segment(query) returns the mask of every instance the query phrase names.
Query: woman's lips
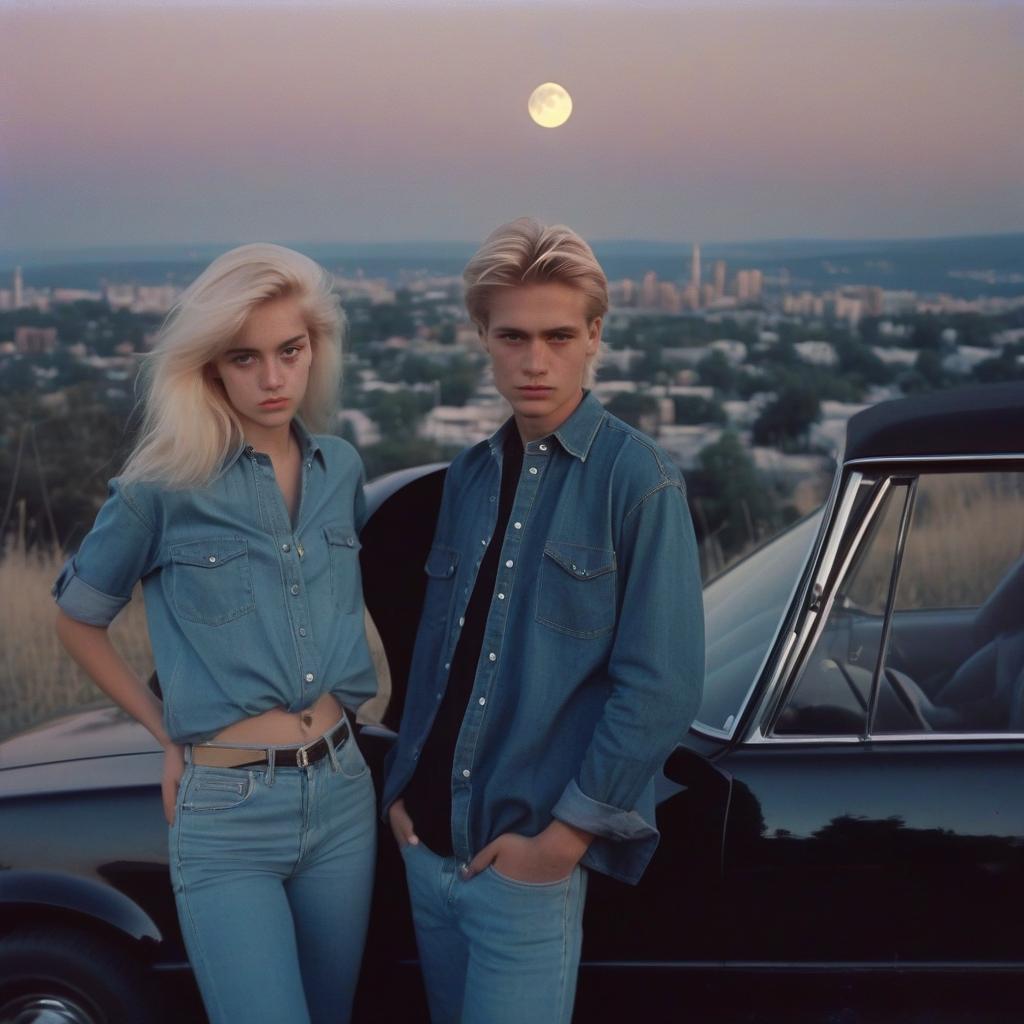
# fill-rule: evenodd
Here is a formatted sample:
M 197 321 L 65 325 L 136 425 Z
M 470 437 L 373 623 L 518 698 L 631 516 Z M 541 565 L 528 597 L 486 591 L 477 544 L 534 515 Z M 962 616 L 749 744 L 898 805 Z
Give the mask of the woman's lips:
M 265 401 L 260 403 L 260 406 L 264 408 L 275 408 L 287 404 L 288 400 L 287 398 L 279 398 Z

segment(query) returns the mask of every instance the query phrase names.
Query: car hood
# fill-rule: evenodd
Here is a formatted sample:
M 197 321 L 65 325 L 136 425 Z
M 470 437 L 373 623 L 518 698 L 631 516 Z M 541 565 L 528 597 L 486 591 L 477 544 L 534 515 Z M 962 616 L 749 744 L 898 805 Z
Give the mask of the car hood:
M 0 743 L 0 770 L 119 755 L 159 752 L 159 745 L 147 730 L 118 707 L 104 707 L 75 713 L 41 724 Z

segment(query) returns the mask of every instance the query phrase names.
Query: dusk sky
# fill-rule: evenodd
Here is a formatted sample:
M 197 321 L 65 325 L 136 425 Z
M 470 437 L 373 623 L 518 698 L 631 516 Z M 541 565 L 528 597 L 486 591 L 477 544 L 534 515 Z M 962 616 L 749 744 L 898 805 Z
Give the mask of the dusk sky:
M 523 213 L 567 222 L 591 238 L 725 241 L 793 237 L 885 238 L 1024 231 L 1024 6 L 1016 3 L 731 2 L 503 3 L 223 3 L 212 10 L 182 3 L 0 2 L 0 247 L 7 249 L 194 242 L 476 240 L 504 219 Z M 544 129 L 530 122 L 526 107 L 531 91 L 545 80 L 561 83 L 573 96 L 574 114 L 561 128 Z

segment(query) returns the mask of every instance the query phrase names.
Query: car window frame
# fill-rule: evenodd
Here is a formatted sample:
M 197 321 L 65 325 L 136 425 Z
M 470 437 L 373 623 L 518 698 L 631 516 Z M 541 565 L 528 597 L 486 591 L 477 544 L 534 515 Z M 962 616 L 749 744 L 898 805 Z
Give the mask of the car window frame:
M 877 667 L 873 670 L 872 691 L 863 733 L 846 735 L 775 735 L 772 731 L 776 720 L 815 645 L 828 618 L 838 584 L 849 569 L 849 563 L 882 506 L 884 495 L 894 480 L 910 478 L 913 492 L 922 471 L 970 472 L 973 466 L 986 473 L 1002 468 L 1024 474 L 1024 453 L 1013 455 L 897 456 L 857 459 L 843 465 L 843 472 L 849 474 L 847 484 L 842 488 L 843 506 L 851 511 L 857 487 L 877 472 L 880 490 L 859 523 L 838 513 L 833 522 L 825 521 L 822 527 L 831 535 L 809 580 L 822 587 L 817 610 L 807 595 L 814 592 L 810 582 L 786 618 L 788 635 L 759 701 L 752 710 L 742 742 L 749 746 L 772 745 L 799 746 L 809 745 L 852 746 L 901 743 L 962 743 L 1024 741 L 1024 732 L 891 732 L 875 734 L 869 732 L 877 703 Z M 902 512 L 901 533 L 890 581 L 890 594 L 886 604 L 884 630 L 890 630 L 899 581 L 897 563 L 901 564 L 908 533 L 902 528 L 910 524 L 914 493 L 908 493 Z M 838 556 L 851 529 L 854 534 L 846 546 L 844 564 L 837 570 Z M 885 643 L 880 645 L 879 664 L 884 664 Z

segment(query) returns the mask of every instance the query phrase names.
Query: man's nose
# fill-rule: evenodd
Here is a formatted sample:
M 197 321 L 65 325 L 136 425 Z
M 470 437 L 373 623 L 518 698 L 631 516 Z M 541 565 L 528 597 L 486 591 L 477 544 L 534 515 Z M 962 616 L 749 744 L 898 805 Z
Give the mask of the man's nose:
M 533 339 L 527 343 L 524 351 L 523 368 L 526 373 L 536 375 L 546 372 L 546 349 L 542 339 Z

